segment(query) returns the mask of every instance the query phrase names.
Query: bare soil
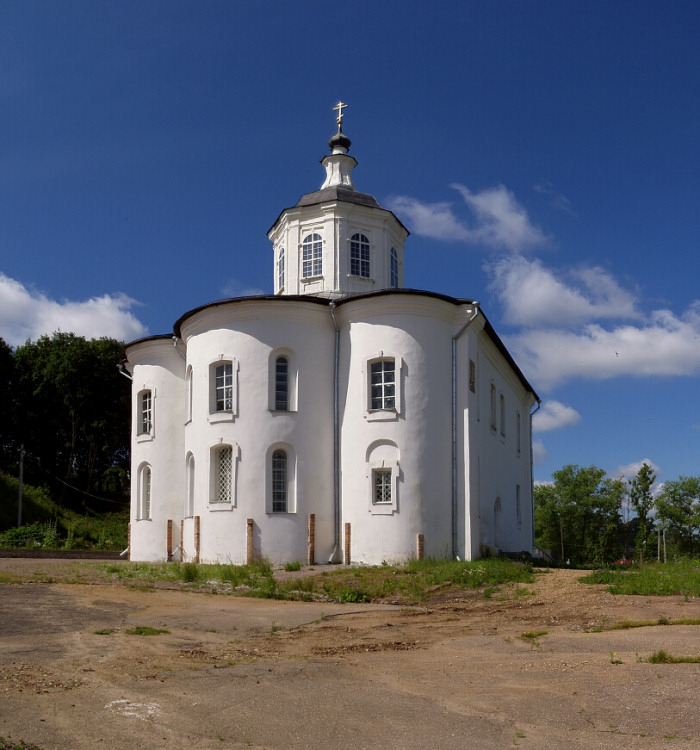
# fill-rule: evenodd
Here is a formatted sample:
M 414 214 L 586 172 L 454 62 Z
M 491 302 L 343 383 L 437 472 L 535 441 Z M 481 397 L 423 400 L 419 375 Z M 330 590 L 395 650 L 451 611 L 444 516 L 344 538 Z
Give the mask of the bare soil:
M 47 561 L 0 560 L 0 570 L 24 570 L 26 583 L 0 585 L 0 736 L 34 743 L 43 750 L 214 748 L 397 748 L 529 748 L 554 749 L 639 748 L 700 748 L 700 664 L 653 665 L 642 660 L 661 648 L 677 656 L 700 654 L 700 626 L 655 626 L 624 630 L 605 629 L 617 621 L 700 618 L 700 602 L 679 597 L 625 597 L 609 595 L 603 587 L 579 584 L 580 571 L 540 572 L 528 595 L 519 595 L 509 586 L 487 599 L 482 592 L 441 593 L 421 606 L 281 602 L 171 590 L 104 585 L 31 583 L 33 564 L 46 571 Z M 170 631 L 147 637 L 127 634 L 138 625 Z

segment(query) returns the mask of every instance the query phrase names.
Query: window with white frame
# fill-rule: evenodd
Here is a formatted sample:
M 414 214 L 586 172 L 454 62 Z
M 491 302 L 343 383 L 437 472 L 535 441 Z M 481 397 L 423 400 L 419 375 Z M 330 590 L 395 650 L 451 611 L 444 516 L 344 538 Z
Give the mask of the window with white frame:
M 282 411 L 288 411 L 290 407 L 289 390 L 290 383 L 289 380 L 289 359 L 283 355 L 277 357 L 275 361 L 275 410 Z
M 272 490 L 272 513 L 286 513 L 288 508 L 288 459 L 287 452 L 282 449 L 277 449 L 273 451 L 271 459 L 272 463 L 271 468 Z
M 188 453 L 186 463 L 186 494 L 185 517 L 194 517 L 194 499 L 195 477 L 195 460 L 192 453 Z
M 372 469 L 373 501 L 374 504 L 388 504 L 392 503 L 392 470 L 383 468 Z
M 279 251 L 277 269 L 278 291 L 283 291 L 285 284 L 285 250 L 283 246 Z
M 140 392 L 138 399 L 138 435 L 151 435 L 153 430 L 153 399 L 151 390 L 144 390 Z
M 233 408 L 233 374 L 232 363 L 228 362 L 216 366 L 215 371 L 215 376 L 216 412 L 231 412 Z
M 396 409 L 396 362 L 394 358 L 387 358 L 370 362 L 369 366 L 370 372 L 370 410 L 391 410 Z
M 213 491 L 211 495 L 211 501 L 215 503 L 231 503 L 232 499 L 233 459 L 233 451 L 231 445 L 220 445 L 213 452 L 214 467 L 213 478 L 214 482 Z
M 399 450 L 397 444 L 387 439 L 381 439 L 374 442 L 368 447 L 366 455 L 366 474 L 368 482 L 369 496 L 369 511 L 374 515 L 390 515 L 398 511 Z
M 143 464 L 140 468 L 138 475 L 137 510 L 137 520 L 150 520 L 151 514 L 151 467 L 147 464 Z
M 191 366 L 188 365 L 186 373 L 186 422 L 190 422 L 192 418 L 193 384 L 193 371 Z
M 390 253 L 390 283 L 391 287 L 395 288 L 399 288 L 399 269 L 398 256 L 395 248 L 392 246 Z
M 305 237 L 302 243 L 302 277 L 308 278 L 322 275 L 322 247 L 323 249 L 322 237 L 316 232 Z
M 364 234 L 356 233 L 352 235 L 350 243 L 350 271 L 351 275 L 358 276 L 366 278 L 370 278 L 370 244 L 368 239 Z
M 233 357 L 221 356 L 221 358 L 210 363 L 209 368 L 209 422 L 213 423 L 233 420 L 237 412 L 237 386 L 238 366 L 237 362 Z

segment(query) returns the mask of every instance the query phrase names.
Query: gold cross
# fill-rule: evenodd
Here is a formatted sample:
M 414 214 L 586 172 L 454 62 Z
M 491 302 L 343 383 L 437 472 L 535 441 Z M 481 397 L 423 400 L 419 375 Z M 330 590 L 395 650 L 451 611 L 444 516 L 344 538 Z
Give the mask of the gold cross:
M 343 109 L 349 106 L 341 101 L 331 110 L 338 111 L 337 123 L 339 126 L 342 125 L 343 117 Z

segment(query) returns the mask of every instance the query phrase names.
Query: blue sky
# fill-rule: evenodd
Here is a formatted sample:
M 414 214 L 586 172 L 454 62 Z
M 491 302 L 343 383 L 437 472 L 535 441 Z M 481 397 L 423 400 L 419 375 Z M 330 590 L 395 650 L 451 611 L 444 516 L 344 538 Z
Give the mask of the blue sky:
M 218 298 L 272 291 L 272 250 L 265 233 L 280 212 L 323 182 L 322 158 L 334 128 L 333 104 L 348 101 L 344 125 L 356 158 L 355 185 L 395 212 L 412 232 L 406 247 L 406 286 L 477 299 L 544 401 L 535 419 L 535 478 L 544 482 L 565 463 L 596 464 L 615 476 L 634 472 L 643 459 L 653 463 L 660 481 L 700 473 L 700 297 L 698 243 L 700 236 L 700 5 L 694 0 L 542 1 L 379 2 L 89 1 L 8 0 L 0 5 L 0 336 L 13 345 L 58 329 L 128 339 L 168 331 L 183 312 Z

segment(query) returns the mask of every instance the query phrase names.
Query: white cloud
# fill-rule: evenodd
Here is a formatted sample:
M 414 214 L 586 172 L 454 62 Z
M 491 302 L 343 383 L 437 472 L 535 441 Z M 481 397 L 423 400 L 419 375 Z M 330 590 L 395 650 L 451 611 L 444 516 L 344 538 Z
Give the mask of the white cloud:
M 627 481 L 634 479 L 642 465 L 646 463 L 650 466 L 654 474 L 657 476 L 661 473 L 661 468 L 648 458 L 646 458 L 624 465 L 618 466 L 616 470 L 610 475 L 614 478 L 621 478 Z
M 413 233 L 434 239 L 445 241 L 470 241 L 470 234 L 467 229 L 453 213 L 451 203 L 422 203 L 416 199 L 406 196 L 398 196 L 388 199 L 387 203 L 390 209 L 405 220 Z
M 550 205 L 554 208 L 565 212 L 573 216 L 576 216 L 572 209 L 570 200 L 565 196 L 555 190 L 549 181 L 544 181 L 544 182 L 533 185 L 535 192 L 548 196 Z
M 227 298 L 250 296 L 254 296 L 266 294 L 264 290 L 252 287 L 247 287 L 237 279 L 233 278 L 229 278 L 221 288 L 221 293 Z
M 548 453 L 542 441 L 537 440 L 532 442 L 533 465 L 539 466 L 544 464 L 548 457 Z
M 516 200 L 514 194 L 502 185 L 473 194 L 466 186 L 455 183 L 450 186 L 460 192 L 466 204 L 471 210 L 474 216 L 476 225 L 472 232 L 474 242 L 482 243 L 493 248 L 504 248 L 514 252 L 529 246 L 543 243 L 546 239 L 543 233 L 531 223 L 525 209 Z
M 533 416 L 533 432 L 543 432 L 558 429 L 567 426 L 574 426 L 580 422 L 581 416 L 576 410 L 557 401 L 549 400 L 544 402 L 542 406 Z
M 455 183 L 450 186 L 459 192 L 471 215 L 471 223 L 459 218 L 453 209 L 453 204 L 448 202 L 424 203 L 409 196 L 399 196 L 387 199 L 388 206 L 407 223 L 415 234 L 443 241 L 462 241 L 472 244 L 513 251 L 517 251 L 546 241 L 544 234 L 530 222 L 527 212 L 517 201 L 513 193 L 502 185 L 474 193 L 463 185 Z
M 0 336 L 11 346 L 21 345 L 28 339 L 35 340 L 45 333 L 49 335 L 57 331 L 70 332 L 89 338 L 110 337 L 120 340 L 127 341 L 147 335 L 147 328 L 131 313 L 131 308 L 137 305 L 136 301 L 121 293 L 92 298 L 85 301 L 56 301 L 39 292 L 28 289 L 21 283 L 0 273 Z
M 573 378 L 600 380 L 620 376 L 687 376 L 700 374 L 700 302 L 695 302 L 680 318 L 667 310 L 653 311 L 644 323 L 638 326 L 622 325 L 608 330 L 597 324 L 588 325 L 577 331 L 549 328 L 526 330 L 520 334 L 507 338 L 507 343 L 516 360 L 537 387 L 547 389 Z
M 600 267 L 579 268 L 557 274 L 551 269 L 546 268 L 538 258 L 530 260 L 513 254 L 487 266 L 486 270 L 491 277 L 490 289 L 496 294 L 503 306 L 505 321 L 512 324 L 530 327 L 553 324 L 559 327 L 578 324 L 604 318 L 640 318 L 634 295 L 623 289 L 611 275 Z

